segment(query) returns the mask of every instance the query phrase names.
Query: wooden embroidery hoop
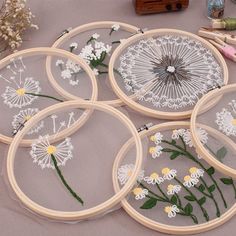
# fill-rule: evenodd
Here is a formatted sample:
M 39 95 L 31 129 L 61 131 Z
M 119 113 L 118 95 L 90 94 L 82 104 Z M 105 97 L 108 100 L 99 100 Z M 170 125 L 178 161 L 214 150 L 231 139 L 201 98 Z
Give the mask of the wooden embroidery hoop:
M 79 26 L 66 33 L 57 39 L 52 46 L 54 48 L 58 48 L 69 39 L 79 34 L 90 30 L 101 29 L 108 28 L 106 29 L 111 29 L 112 25 L 116 24 L 120 25 L 120 29 L 131 33 L 134 34 L 140 33 L 139 28 L 132 25 L 120 22 L 110 21 L 99 21 L 97 22 L 93 22 Z M 103 102 L 114 107 L 119 107 L 125 104 L 120 99 L 117 99 L 113 100 L 101 101 Z M 50 56 L 46 58 L 46 70 L 48 74 L 51 74 L 51 68 L 52 60 Z M 63 91 L 65 95 L 66 94 L 67 98 L 71 100 L 74 96 L 72 95 L 62 88 L 61 87 L 61 91 Z M 55 78 L 52 77 L 53 81 L 52 85 L 57 84 Z M 132 99 L 135 96 L 131 96 Z
M 116 109 L 100 102 L 82 101 L 76 100 L 78 101 L 70 101 L 57 104 L 49 107 L 41 111 L 30 120 L 26 123 L 25 128 L 18 132 L 10 146 L 8 153 L 7 160 L 7 174 L 10 185 L 13 190 L 23 204 L 31 210 L 45 217 L 57 220 L 69 221 L 87 219 L 103 213 L 109 210 L 114 206 L 120 202 L 129 192 L 132 188 L 136 182 L 136 179 L 141 169 L 143 157 L 142 152 L 142 146 L 140 138 L 138 132 L 133 124 L 126 116 Z M 69 212 L 58 211 L 46 208 L 36 203 L 26 196 L 19 187 L 15 178 L 14 171 L 14 161 L 16 152 L 21 140 L 31 127 L 41 120 L 50 115 L 57 112 L 63 111 L 66 109 L 77 109 L 75 108 L 88 109 L 96 109 L 107 113 L 115 117 L 125 125 L 132 135 L 135 141 L 136 149 L 136 158 L 134 170 L 129 180 L 125 186 L 112 197 L 104 202 L 96 206 L 86 210 Z
M 109 77 L 111 85 L 114 91 L 119 98 L 127 105 L 131 108 L 145 115 L 161 119 L 166 119 L 177 120 L 189 118 L 191 116 L 192 110 L 179 112 L 169 112 L 159 111 L 154 109 L 148 108 L 142 105 L 137 103 L 123 92 L 116 81 L 113 69 L 117 58 L 118 58 L 125 48 L 142 39 L 159 35 L 163 35 L 167 34 L 185 36 L 189 37 L 201 42 L 205 47 L 211 51 L 222 67 L 224 79 L 224 84 L 228 84 L 228 69 L 225 61 L 223 57 L 216 48 L 204 39 L 194 34 L 179 30 L 169 29 L 157 29 L 155 30 L 146 31 L 146 32 L 142 34 L 135 35 L 128 39 L 123 43 L 116 48 L 110 59 L 109 68 Z M 213 104 L 208 104 L 210 108 Z
M 211 98 L 221 97 L 225 94 L 227 93 L 234 92 L 236 91 L 236 84 L 232 84 L 234 85 L 228 85 L 210 92 L 210 93 L 202 97 L 196 105 L 193 111 L 191 119 L 191 124 L 190 129 L 192 134 L 193 142 L 196 147 L 197 152 L 211 165 L 216 168 L 219 172 L 223 173 L 226 175 L 230 176 L 235 179 L 236 177 L 236 169 L 234 169 L 222 163 L 209 153 L 204 147 L 197 136 L 195 131 L 198 126 L 199 125 L 196 125 L 197 120 L 197 116 L 200 114 L 201 110 L 206 102 L 215 100 Z M 224 134 L 220 131 L 220 139 L 229 144 L 230 144 L 231 141 L 235 147 L 235 143 L 229 138 Z M 234 151 L 236 151 L 236 148 L 234 148 Z
M 4 68 L 4 67 L 10 63 L 11 59 L 21 56 L 23 57 L 26 56 L 49 55 L 54 56 L 65 57 L 70 59 L 79 64 L 85 71 L 88 75 L 91 81 L 92 87 L 91 101 L 97 100 L 98 92 L 97 82 L 93 72 L 87 64 L 87 63 L 83 61 L 83 60 L 71 53 L 67 51 L 61 49 L 42 47 L 38 47 L 40 48 L 33 48 L 20 51 L 10 55 L 6 57 L 0 61 L 0 69 Z M 63 130 L 59 132 L 57 137 L 52 141 L 56 141 L 55 142 L 59 140 L 63 137 L 71 134 L 81 127 L 87 120 L 92 113 L 91 110 L 84 116 L 82 115 L 75 123 L 68 128 Z M 54 83 L 54 81 L 52 73 L 48 73 L 48 78 L 51 83 L 53 83 L 53 87 L 63 98 L 68 99 L 68 97 L 62 90 L 58 84 Z M 13 138 L 2 134 L 0 134 L 0 142 L 2 142 L 6 144 L 11 144 Z M 30 146 L 33 140 L 31 139 L 23 139 L 20 144 L 22 146 Z M 70 99 L 77 99 L 79 98 L 74 96 L 70 96 Z
M 125 198 L 120 202 L 125 211 L 135 220 L 145 226 L 153 230 L 159 231 L 163 233 L 171 234 L 176 235 L 184 235 L 195 234 L 207 231 L 215 228 L 223 224 L 233 217 L 236 213 L 236 203 L 226 212 L 219 217 L 208 222 L 196 225 L 190 226 L 173 226 L 161 223 L 159 223 L 144 216 L 137 211 L 131 206 L 126 198 Z M 116 157 L 113 167 L 112 173 L 113 185 L 115 192 L 119 191 L 120 187 L 117 176 L 117 171 L 120 166 L 122 161 L 125 157 L 131 147 L 133 143 L 133 139 L 131 138 L 123 145 Z M 173 129 L 184 128 L 182 127 L 189 128 L 190 126 L 190 122 L 179 121 L 175 122 L 168 122 L 159 124 L 152 127 L 147 130 L 140 132 L 140 138 L 151 135 L 154 132 L 158 132 Z M 206 131 L 211 132 L 216 135 L 220 136 L 221 134 L 220 132 L 208 126 L 204 125 L 199 125 L 198 127 L 203 127 Z

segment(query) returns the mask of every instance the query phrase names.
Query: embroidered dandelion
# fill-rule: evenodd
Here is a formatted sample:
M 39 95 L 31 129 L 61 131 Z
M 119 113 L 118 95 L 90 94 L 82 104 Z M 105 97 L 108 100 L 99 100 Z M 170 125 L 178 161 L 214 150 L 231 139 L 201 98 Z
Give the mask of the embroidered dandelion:
M 134 165 L 132 164 L 128 164 L 121 166 L 118 170 L 118 179 L 121 185 L 124 185 L 129 179 L 132 174 L 134 169 Z M 139 174 L 138 179 L 137 179 L 139 182 L 143 180 L 144 176 L 144 170 L 142 170 Z
M 183 185 L 186 187 L 190 188 L 196 185 L 199 181 L 199 179 L 197 178 L 192 178 L 192 177 L 188 175 L 184 177 L 184 181 Z
M 165 181 L 164 180 L 164 179 L 155 172 L 153 172 L 150 176 L 146 176 L 144 179 L 144 181 L 148 183 L 149 184 L 155 185 L 156 184 L 160 184 Z
M 171 218 L 175 217 L 178 212 L 180 212 L 180 211 L 176 205 L 171 205 L 173 206 L 166 206 L 164 209 L 164 210 L 167 214 L 169 218 Z
M 163 178 L 166 180 L 171 180 L 176 177 L 177 173 L 177 170 L 173 169 L 165 168 L 162 169 Z
M 234 100 L 232 100 L 228 105 L 230 106 L 231 110 L 229 110 L 225 108 L 223 108 L 221 112 L 217 112 L 216 115 L 216 121 L 215 121 L 218 126 L 219 130 L 220 130 L 228 136 L 236 136 L 236 101 Z
M 138 200 L 144 199 L 146 196 L 147 194 L 148 196 L 148 190 L 147 189 L 143 189 L 143 188 L 138 187 L 132 190 L 132 191 L 135 196 L 135 199 Z
M 71 159 L 73 157 L 72 153 L 73 147 L 71 143 L 71 139 L 67 138 L 62 142 L 56 145 L 54 145 L 50 144 L 48 135 L 44 136 L 40 136 L 38 140 L 34 143 L 32 144 L 32 148 L 30 152 L 31 157 L 33 158 L 33 162 L 38 164 L 42 169 L 47 168 L 49 168 L 56 169 L 57 173 L 61 180 L 64 185 L 74 198 L 78 200 L 81 204 L 83 204 L 83 200 L 76 194 L 68 184 L 65 179 L 60 169 L 59 170 L 59 166 L 64 166 L 67 160 Z
M 18 114 L 13 117 L 12 126 L 13 126 L 14 134 L 22 128 L 23 128 L 25 123 L 30 120 L 33 116 L 39 112 L 39 109 L 35 108 L 28 108 L 24 110 L 21 110 Z M 44 123 L 43 121 L 39 121 L 33 128 L 31 128 L 27 134 L 30 135 L 36 133 L 37 133 L 44 127 Z
M 6 104 L 11 108 L 15 107 L 17 108 L 21 108 L 28 105 L 32 104 L 32 103 L 36 98 L 37 100 L 37 96 L 34 96 L 30 95 L 30 93 L 37 94 L 41 91 L 41 89 L 39 85 L 39 82 L 30 77 L 31 78 L 26 77 L 23 84 L 19 84 L 15 83 L 16 86 L 14 87 L 7 86 L 5 91 L 2 95 L 5 104 Z
M 169 186 L 168 184 L 167 190 L 167 194 L 170 195 L 176 194 L 180 192 L 181 190 L 181 186 L 179 185 L 174 185 L 170 184 Z
M 159 157 L 162 153 L 163 147 L 162 147 L 159 145 L 155 146 L 157 147 L 151 147 L 149 148 L 149 152 L 154 160 L 156 158 Z

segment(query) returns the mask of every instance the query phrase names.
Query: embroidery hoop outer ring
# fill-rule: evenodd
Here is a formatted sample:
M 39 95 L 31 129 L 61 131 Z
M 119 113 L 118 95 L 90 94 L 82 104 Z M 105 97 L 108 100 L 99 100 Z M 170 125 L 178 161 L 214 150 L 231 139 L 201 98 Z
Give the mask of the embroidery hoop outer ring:
M 118 46 L 113 53 L 110 59 L 109 68 L 109 77 L 111 85 L 114 91 L 119 98 L 128 106 L 134 110 L 148 116 L 161 119 L 166 119 L 177 120 L 189 118 L 191 116 L 192 110 L 185 111 L 179 112 L 169 112 L 159 111 L 154 109 L 148 108 L 142 105 L 137 103 L 124 93 L 120 88 L 116 81 L 113 70 L 116 60 L 120 55 L 123 51 L 123 50 L 139 40 L 149 37 L 168 34 L 174 35 L 185 36 L 189 37 L 201 42 L 205 47 L 211 51 L 218 61 L 222 68 L 224 77 L 224 84 L 228 84 L 228 69 L 225 61 L 223 57 L 217 49 L 204 39 L 198 36 L 191 33 L 179 30 L 171 29 L 157 29 L 148 31 L 142 34 L 135 35 L 125 40 L 125 42 Z M 205 108 L 208 109 L 215 103 L 213 102 Z
M 203 232 L 208 231 L 215 228 L 220 226 L 232 218 L 236 213 L 236 203 L 226 212 L 219 218 L 214 219 L 208 222 L 202 224 L 190 226 L 173 226 L 161 223 L 159 223 L 144 216 L 135 210 L 129 203 L 125 197 L 121 202 L 122 207 L 128 214 L 130 216 L 135 220 L 145 226 L 153 230 L 168 234 L 179 235 L 186 235 L 195 234 Z M 119 167 L 121 162 L 125 157 L 125 156 L 129 150 L 133 143 L 133 139 L 131 138 L 123 145 L 115 159 L 113 166 L 112 175 L 113 185 L 115 192 L 120 191 L 120 187 L 118 181 L 117 175 L 117 171 Z M 152 134 L 155 130 L 155 132 L 181 128 L 185 127 L 188 128 L 190 127 L 190 122 L 181 121 L 168 122 L 159 124 L 152 127 L 148 130 L 143 131 L 140 133 L 140 138 Z M 220 132 L 208 126 L 204 125 L 198 125 L 208 131 L 220 136 L 221 134 Z M 232 143 L 232 147 L 236 144 Z
M 236 169 L 234 169 L 222 163 L 209 153 L 207 151 L 202 144 L 198 138 L 195 131 L 198 126 L 196 123 L 197 117 L 199 114 L 200 109 L 204 106 L 204 103 L 215 98 L 226 93 L 232 92 L 236 92 L 236 84 L 232 84 L 234 85 L 228 85 L 223 87 L 219 89 L 216 89 L 212 91 L 208 94 L 202 97 L 196 105 L 193 111 L 191 119 L 191 124 L 190 129 L 192 134 L 193 142 L 196 147 L 197 152 L 211 165 L 217 169 L 218 171 L 235 179 L 236 177 Z M 231 141 L 235 146 L 235 142 L 234 142 L 224 134 L 221 132 L 220 139 L 221 139 L 229 145 Z M 234 151 L 236 151 L 236 150 L 234 146 Z
M 135 127 L 131 121 L 126 116 L 116 109 L 108 105 L 99 102 L 85 101 L 69 101 L 54 105 L 47 108 L 41 111 L 37 114 L 30 120 L 26 124 L 24 129 L 17 133 L 14 139 L 9 148 L 7 159 L 7 176 L 11 187 L 22 203 L 31 210 L 43 216 L 56 220 L 63 220 L 63 221 L 87 219 L 103 213 L 109 210 L 114 206 L 120 202 L 130 191 L 136 182 L 137 177 L 141 169 L 143 157 L 143 154 L 141 140 L 137 131 Z M 16 181 L 14 173 L 14 161 L 16 152 L 22 138 L 32 126 L 49 115 L 53 114 L 53 113 L 62 111 L 66 108 L 71 109 L 75 108 L 92 109 L 96 109 L 107 113 L 115 117 L 125 125 L 132 135 L 135 141 L 136 147 L 136 158 L 134 170 L 129 180 L 125 186 L 112 197 L 104 202 L 96 206 L 86 210 L 80 211 L 67 212 L 59 211 L 54 210 L 43 207 L 30 199 L 22 192 Z
M 40 48 L 33 48 L 20 51 L 10 55 L 6 57 L 0 61 L 0 69 L 4 68 L 8 63 L 9 65 L 10 60 L 16 57 L 23 56 L 47 55 L 48 54 L 55 56 L 65 57 L 70 59 L 81 65 L 90 78 L 92 86 L 92 90 L 91 99 L 92 101 L 96 100 L 98 95 L 98 91 L 97 82 L 93 72 L 87 64 L 87 63 L 83 61 L 83 60 L 71 53 L 61 49 L 42 47 L 38 47 Z M 65 129 L 58 133 L 57 137 L 53 139 L 53 143 L 58 141 L 67 135 L 67 136 L 73 133 L 81 127 L 89 118 L 93 111 L 89 111 L 86 116 L 82 116 L 72 125 L 69 128 Z M 2 134 L 0 134 L 0 142 L 2 142 L 9 145 L 12 142 L 13 138 Z M 65 95 L 61 89 L 59 85 L 55 84 L 53 88 L 54 89 L 60 94 L 63 98 L 68 99 L 68 96 Z M 20 146 L 24 146 L 26 147 L 30 146 L 33 140 L 34 139 L 22 139 Z M 48 73 L 48 77 L 49 81 L 53 81 L 53 77 L 52 73 Z M 78 97 L 71 97 L 71 99 L 78 99 Z
M 120 22 L 110 21 L 100 21 L 96 22 L 93 22 L 79 26 L 73 29 L 56 40 L 52 46 L 54 48 L 58 48 L 69 39 L 81 33 L 91 30 L 98 29 L 102 29 L 106 28 L 111 29 L 111 26 L 115 24 L 119 24 L 121 29 L 131 33 L 135 34 L 139 33 L 139 28 L 132 25 Z M 104 103 L 110 105 L 114 107 L 119 107 L 123 105 L 124 105 L 123 101 L 119 99 L 115 99 L 113 100 L 101 101 Z M 50 55 L 46 60 L 46 72 L 51 75 L 51 65 L 52 61 Z M 62 88 L 61 89 L 68 99 L 72 99 L 74 96 Z M 51 81 L 52 86 L 56 85 L 58 86 L 55 79 L 53 77 Z M 135 99 L 135 95 L 134 97 L 132 94 L 131 99 Z

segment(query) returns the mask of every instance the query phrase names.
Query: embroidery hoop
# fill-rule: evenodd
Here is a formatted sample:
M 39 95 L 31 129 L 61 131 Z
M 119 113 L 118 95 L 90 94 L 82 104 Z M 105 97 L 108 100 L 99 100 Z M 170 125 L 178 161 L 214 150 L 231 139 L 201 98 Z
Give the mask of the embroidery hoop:
M 4 68 L 13 58 L 21 56 L 25 56 L 27 57 L 29 56 L 46 55 L 48 54 L 54 56 L 66 57 L 74 61 L 83 67 L 83 68 L 91 80 L 92 88 L 91 100 L 93 101 L 97 99 L 98 92 L 97 83 L 96 79 L 91 69 L 90 68 L 84 61 L 73 54 L 64 50 L 60 49 L 43 47 L 38 47 L 40 48 L 33 48 L 20 51 L 10 55 L 6 57 L 0 61 L 0 69 Z M 88 112 L 86 116 L 82 116 L 72 125 L 69 128 L 62 130 L 54 140 L 55 142 L 59 140 L 66 135 L 72 134 L 76 130 L 80 128 L 87 120 L 92 113 L 92 111 Z M 2 142 L 6 144 L 11 144 L 13 138 L 2 134 L 0 134 L 0 142 Z M 55 84 L 54 85 L 53 87 L 63 98 L 68 99 L 68 97 L 61 89 L 59 85 Z M 23 139 L 20 145 L 23 146 L 30 146 L 33 140 L 31 139 Z M 54 81 L 52 73 L 48 73 L 48 80 L 50 81 Z M 80 98 L 73 96 L 69 96 L 71 97 L 69 98 L 74 100 Z
M 138 132 L 133 124 L 126 116 L 116 109 L 110 106 L 98 102 L 86 101 L 71 101 L 65 102 L 51 106 L 41 111 L 30 120 L 26 124 L 24 129 L 18 132 L 10 146 L 7 158 L 7 174 L 9 182 L 11 187 L 22 203 L 26 206 L 31 210 L 41 215 L 52 219 L 59 220 L 67 221 L 72 220 L 78 220 L 87 219 L 96 215 L 101 214 L 110 209 L 121 201 L 129 192 L 133 186 L 136 182 L 136 179 L 141 169 L 142 163 L 142 146 L 140 138 Z M 39 205 L 26 196 L 21 190 L 15 178 L 14 171 L 14 161 L 16 152 L 22 138 L 32 126 L 49 115 L 58 112 L 62 111 L 66 108 L 71 109 L 77 108 L 88 109 L 96 109 L 107 113 L 115 117 L 125 125 L 132 135 L 135 141 L 136 147 L 136 159 L 135 163 L 134 170 L 129 180 L 123 188 L 112 197 L 104 202 L 96 206 L 86 210 L 81 211 L 65 212 L 49 209 Z
M 208 222 L 196 225 L 190 226 L 173 226 L 162 223 L 159 223 L 144 216 L 135 210 L 129 203 L 125 197 L 121 202 L 122 207 L 128 214 L 130 216 L 135 220 L 145 226 L 153 230 L 168 234 L 179 235 L 184 235 L 195 234 L 207 231 L 218 227 L 226 222 L 233 217 L 236 213 L 236 203 L 228 210 L 218 218 L 213 219 Z M 116 157 L 113 167 L 112 174 L 113 186 L 116 193 L 120 188 L 117 176 L 117 172 L 120 165 L 125 156 L 128 152 L 130 147 L 132 146 L 133 142 L 132 138 L 126 142 L 120 150 Z M 178 121 L 176 122 L 168 122 L 156 125 L 152 127 L 148 130 L 142 131 L 140 134 L 140 139 L 151 134 L 155 131 L 163 131 L 171 129 L 176 129 L 185 127 L 190 128 L 190 122 Z M 215 130 L 204 125 L 198 127 L 202 127 L 208 131 L 213 132 Z M 220 135 L 220 132 L 216 131 L 216 135 Z
M 196 123 L 197 117 L 201 109 L 207 101 L 212 100 L 212 98 L 221 97 L 223 97 L 219 95 L 223 95 L 227 93 L 234 92 L 236 91 L 236 84 L 232 84 L 234 85 L 228 85 L 210 92 L 210 93 L 201 98 L 194 108 L 191 119 L 191 124 L 190 129 L 192 134 L 193 142 L 196 147 L 198 153 L 203 156 L 203 157 L 206 161 L 207 162 L 214 167 L 220 172 L 230 176 L 235 179 L 236 177 L 236 169 L 230 167 L 222 163 L 211 155 L 204 147 L 199 140 L 195 132 L 197 126 Z M 220 139 L 229 144 L 232 146 L 233 144 L 235 147 L 235 143 L 222 132 L 220 132 Z M 234 150 L 236 150 L 235 148 L 234 146 Z
M 228 84 L 228 69 L 226 63 L 224 59 L 217 49 L 205 40 L 201 38 L 194 34 L 179 30 L 169 29 L 157 29 L 155 30 L 151 30 L 141 34 L 133 36 L 117 47 L 111 57 L 109 65 L 109 77 L 111 85 L 114 91 L 119 98 L 127 105 L 131 108 L 145 115 L 157 118 L 164 119 L 168 119 L 175 120 L 188 118 L 191 116 L 192 110 L 177 112 L 171 112 L 159 111 L 154 109 L 148 108 L 142 105 L 137 103 L 124 93 L 119 86 L 115 78 L 114 71 L 113 71 L 115 63 L 117 59 L 121 54 L 124 50 L 124 49 L 128 47 L 139 40 L 154 36 L 169 34 L 179 36 L 186 36 L 202 43 L 207 49 L 211 50 L 212 53 L 218 61 L 222 68 L 224 79 L 224 84 Z M 206 109 L 212 106 L 213 102 L 206 107 Z
M 120 22 L 112 21 L 100 21 L 96 22 L 93 22 L 79 26 L 66 33 L 57 39 L 52 46 L 52 48 L 58 48 L 69 39 L 81 33 L 91 30 L 109 28 L 107 29 L 111 29 L 112 25 L 116 24 L 120 25 L 121 30 L 125 30 L 126 31 L 134 34 L 139 33 L 139 28 L 132 25 Z M 110 105 L 114 107 L 119 107 L 125 104 L 120 99 L 116 99 L 114 100 L 101 101 L 104 103 Z M 51 68 L 52 60 L 50 56 L 46 58 L 46 71 L 50 76 L 51 72 Z M 60 90 L 69 99 L 74 99 L 75 96 L 69 93 L 61 87 Z M 52 78 L 51 82 L 52 86 L 59 86 L 56 81 L 55 78 L 51 77 Z

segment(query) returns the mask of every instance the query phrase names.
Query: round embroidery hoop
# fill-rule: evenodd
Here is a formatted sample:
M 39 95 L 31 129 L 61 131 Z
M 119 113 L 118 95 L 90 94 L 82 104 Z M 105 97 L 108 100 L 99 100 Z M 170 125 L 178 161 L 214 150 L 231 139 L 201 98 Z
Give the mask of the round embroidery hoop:
M 54 48 L 58 48 L 69 39 L 77 35 L 90 30 L 107 28 L 111 29 L 112 25 L 117 24 L 119 25 L 121 29 L 131 33 L 134 34 L 140 33 L 140 29 L 139 28 L 132 25 L 120 22 L 110 21 L 97 21 L 99 22 L 94 22 L 82 25 L 77 27 L 66 33 L 62 36 L 56 40 L 52 46 Z M 123 105 L 124 104 L 120 99 L 117 99 L 113 100 L 101 101 L 103 102 L 114 107 L 118 107 Z M 46 65 L 47 73 L 51 75 L 51 68 L 52 60 L 50 56 L 46 58 Z M 64 93 L 68 99 L 72 99 L 74 96 L 69 93 L 64 89 L 60 87 L 60 91 Z M 53 86 L 55 85 L 59 86 L 56 82 L 55 78 L 51 77 L 52 78 L 51 82 Z
M 218 227 L 226 222 L 232 218 L 236 213 L 236 203 L 228 210 L 218 218 L 213 219 L 208 222 L 196 225 L 186 226 L 173 226 L 155 221 L 143 215 L 134 209 L 131 205 L 126 198 L 121 201 L 122 208 L 135 220 L 145 226 L 153 230 L 168 234 L 179 235 L 184 235 L 195 234 L 207 231 Z M 114 191 L 118 192 L 120 188 L 117 176 L 118 169 L 122 161 L 125 157 L 131 147 L 133 143 L 132 137 L 126 142 L 120 150 L 116 158 L 114 163 L 112 173 Z M 140 139 L 151 134 L 155 131 L 163 131 L 171 129 L 176 129 L 185 127 L 188 128 L 190 127 L 190 122 L 179 121 L 175 122 L 168 122 L 156 125 L 140 133 Z M 214 129 L 209 129 L 209 127 L 204 125 L 203 128 L 210 132 L 214 132 Z M 219 136 L 221 132 L 216 132 L 215 134 Z
M 112 87 L 117 96 L 127 105 L 133 109 L 141 113 L 152 117 L 164 119 L 168 119 L 175 120 L 189 118 L 191 115 L 192 110 L 175 112 L 169 111 L 169 112 L 157 110 L 153 108 L 146 107 L 143 105 L 138 103 L 133 100 L 127 95 L 122 90 L 119 86 L 116 80 L 115 75 L 113 69 L 115 65 L 116 60 L 120 57 L 124 50 L 133 44 L 140 41 L 157 36 L 170 35 L 187 37 L 196 41 L 202 44 L 206 49 L 211 51 L 211 52 L 222 68 L 224 80 L 224 84 L 228 84 L 228 71 L 227 66 L 224 59 L 220 53 L 209 43 L 205 40 L 191 33 L 183 31 L 171 29 L 159 29 L 155 30 L 151 30 L 146 32 L 142 34 L 136 35 L 128 39 L 123 43 L 119 46 L 116 49 L 111 57 L 109 65 L 109 76 Z M 150 87 L 150 82 L 147 83 Z M 213 104 L 209 104 L 209 108 L 210 106 Z M 169 69 L 174 69 L 168 67 Z M 129 73 L 127 69 L 127 73 Z
M 220 171 L 220 172 L 230 176 L 235 179 L 236 177 L 236 170 L 233 168 L 226 165 L 222 163 L 218 160 L 210 153 L 206 150 L 202 144 L 194 131 L 195 131 L 198 125 L 196 124 L 197 120 L 197 116 L 198 116 L 201 109 L 203 108 L 207 101 L 220 97 L 228 93 L 235 92 L 236 90 L 236 84 L 232 84 L 234 85 L 228 85 L 210 92 L 210 93 L 201 98 L 195 107 L 192 113 L 190 131 L 191 129 L 194 144 L 196 147 L 198 153 L 203 156 L 204 159 L 211 165 Z M 228 137 L 222 132 L 218 131 L 220 134 L 220 139 L 227 143 L 235 149 L 235 142 Z
M 36 115 L 26 124 L 25 128 L 16 135 L 13 141 L 10 146 L 7 159 L 7 174 L 9 182 L 11 187 L 22 203 L 26 206 L 31 210 L 43 216 L 53 219 L 66 221 L 87 219 L 96 215 L 101 214 L 106 211 L 110 209 L 117 204 L 126 196 L 136 182 L 136 178 L 141 168 L 142 162 L 142 145 L 137 131 L 135 127 L 131 121 L 124 115 L 119 111 L 112 107 L 98 102 L 82 101 L 70 101 L 59 104 L 54 105 L 45 109 L 41 111 Z M 117 118 L 121 122 L 125 125 L 132 135 L 135 141 L 136 147 L 136 158 L 134 170 L 129 180 L 122 190 L 118 192 L 112 197 L 101 204 L 86 210 L 69 212 L 65 212 L 49 209 L 39 205 L 27 197 L 22 191 L 16 181 L 14 171 L 14 161 L 16 152 L 22 138 L 32 126 L 42 119 L 53 113 L 62 111 L 66 108 L 71 109 L 77 108 L 90 109 L 96 109 L 107 113 Z
M 77 57 L 73 54 L 64 50 L 60 49 L 43 47 L 38 47 L 40 48 L 33 48 L 20 51 L 17 52 L 6 57 L 0 61 L 0 69 L 4 68 L 7 64 L 8 65 L 11 60 L 18 57 L 44 55 L 49 55 L 54 56 L 65 57 L 81 65 L 89 77 L 91 81 L 92 87 L 91 100 L 93 101 L 97 99 L 98 90 L 97 86 L 97 82 L 95 78 L 94 74 L 88 65 L 81 59 Z M 61 131 L 59 133 L 55 140 L 55 142 L 59 140 L 66 135 L 68 135 L 72 133 L 76 130 L 78 129 L 84 124 L 91 114 L 90 110 L 86 116 L 81 116 L 73 125 L 68 128 Z M 6 144 L 11 144 L 13 138 L 2 134 L 0 134 L 0 141 Z M 53 87 L 63 98 L 68 99 L 69 99 L 69 98 L 55 82 Z M 20 145 L 23 146 L 27 146 L 31 145 L 32 141 L 31 139 L 22 139 Z M 50 82 L 54 81 L 53 77 L 52 72 L 48 74 L 48 79 Z M 70 96 L 70 99 L 78 99 L 79 98 L 74 96 Z

